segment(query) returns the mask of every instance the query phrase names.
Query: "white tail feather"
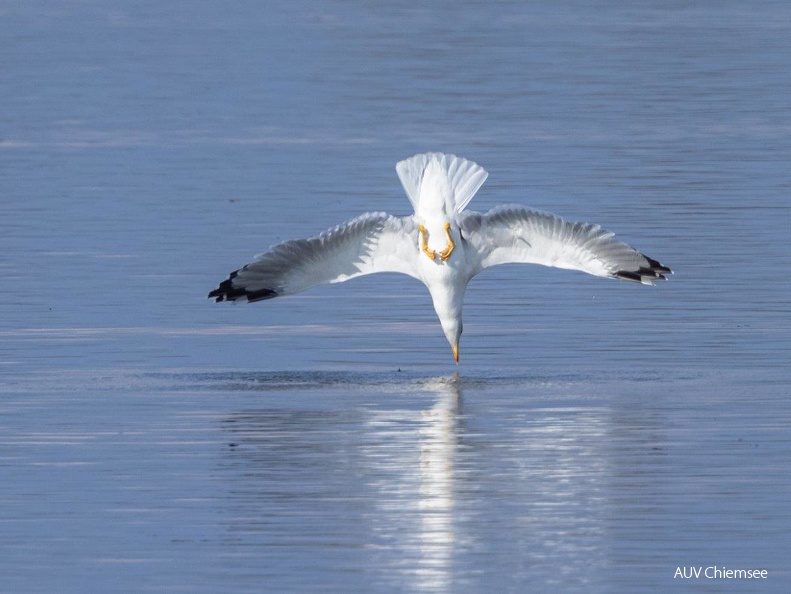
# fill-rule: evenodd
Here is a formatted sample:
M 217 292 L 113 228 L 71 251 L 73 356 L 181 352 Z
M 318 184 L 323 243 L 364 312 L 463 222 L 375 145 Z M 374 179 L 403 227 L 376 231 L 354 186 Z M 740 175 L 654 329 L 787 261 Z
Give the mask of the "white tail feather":
M 441 153 L 422 153 L 397 163 L 396 170 L 403 187 L 416 212 L 419 208 L 421 183 L 425 169 L 432 160 L 436 161 L 447 174 L 453 193 L 456 211 L 461 212 L 467 205 L 487 178 L 488 174 L 484 169 L 474 162 L 452 155 L 448 155 Z

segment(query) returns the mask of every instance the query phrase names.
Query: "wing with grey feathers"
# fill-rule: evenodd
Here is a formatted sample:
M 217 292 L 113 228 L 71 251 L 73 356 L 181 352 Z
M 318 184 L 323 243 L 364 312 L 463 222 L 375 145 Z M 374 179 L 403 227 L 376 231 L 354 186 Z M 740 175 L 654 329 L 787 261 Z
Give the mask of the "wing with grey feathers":
M 272 247 L 270 251 L 257 256 L 255 261 L 231 273 L 209 296 L 218 302 L 242 300 L 252 302 L 297 293 L 319 284 L 342 282 L 362 275 L 380 272 L 397 272 L 416 277 L 415 264 L 418 258 L 417 226 L 412 217 L 396 217 L 383 213 L 368 213 L 330 229 L 315 237 L 285 242 Z
M 613 238 L 613 234 L 604 230 L 599 225 L 569 222 L 555 215 L 514 205 L 497 207 L 485 214 L 471 212 L 461 218 L 460 223 L 462 237 L 473 246 L 479 257 L 473 266 L 475 274 L 488 267 L 508 263 L 528 263 L 582 271 L 597 276 L 623 279 L 652 285 L 654 280 L 665 280 L 665 275 L 673 273 L 670 269 L 621 242 Z

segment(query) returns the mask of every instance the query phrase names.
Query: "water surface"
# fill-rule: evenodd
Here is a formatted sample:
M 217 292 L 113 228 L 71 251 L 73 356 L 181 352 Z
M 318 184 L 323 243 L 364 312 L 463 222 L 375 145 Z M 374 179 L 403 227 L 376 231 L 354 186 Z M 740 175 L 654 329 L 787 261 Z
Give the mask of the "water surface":
M 154 591 L 524 591 L 782 591 L 789 578 L 789 352 L 791 319 L 788 240 L 791 145 L 791 9 L 783 2 L 640 3 L 449 3 L 317 2 L 159 3 L 6 1 L 0 9 L 3 83 L 0 87 L 0 298 L 0 574 L 9 592 Z M 454 152 L 481 163 L 491 175 L 469 207 L 481 211 L 510 201 L 601 224 L 676 271 L 671 281 L 651 289 L 570 272 L 514 266 L 486 271 L 468 288 L 460 368 L 456 368 L 423 286 L 401 276 L 370 277 L 248 307 L 215 306 L 204 297 L 227 273 L 279 240 L 310 235 L 366 211 L 409 212 L 393 166 L 398 160 L 427 149 Z M 672 580 L 677 566 L 767 568 L 765 581 Z

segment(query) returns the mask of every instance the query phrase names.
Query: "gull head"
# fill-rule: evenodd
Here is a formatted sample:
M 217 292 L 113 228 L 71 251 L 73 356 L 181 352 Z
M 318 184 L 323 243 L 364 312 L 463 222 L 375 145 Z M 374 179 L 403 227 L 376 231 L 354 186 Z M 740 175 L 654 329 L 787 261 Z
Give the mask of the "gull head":
M 451 347 L 454 359 L 457 364 L 459 363 L 459 343 L 463 328 L 463 327 L 460 315 L 458 318 L 441 318 L 440 321 L 442 326 L 443 332 Z

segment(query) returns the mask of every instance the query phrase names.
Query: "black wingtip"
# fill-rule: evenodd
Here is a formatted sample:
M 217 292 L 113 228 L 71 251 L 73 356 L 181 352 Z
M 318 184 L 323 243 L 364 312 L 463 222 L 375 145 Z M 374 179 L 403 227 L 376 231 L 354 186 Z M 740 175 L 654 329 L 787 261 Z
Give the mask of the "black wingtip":
M 235 271 L 225 280 L 221 282 L 217 288 L 208 294 L 208 298 L 213 299 L 218 303 L 225 301 L 235 301 L 241 299 L 245 299 L 250 303 L 273 298 L 278 296 L 277 292 L 273 290 L 265 288 L 259 289 L 252 291 L 242 287 L 233 287 L 233 280 L 237 275 L 238 271 Z
M 663 265 L 658 261 L 643 255 L 649 266 L 642 266 L 635 270 L 628 271 L 628 270 L 617 271 L 612 275 L 616 278 L 644 284 L 653 284 L 653 281 L 660 280 L 667 280 L 666 275 L 673 274 L 673 272 L 670 268 Z
M 640 274 L 636 272 L 626 271 L 618 271 L 614 273 L 615 278 L 616 277 L 623 280 L 627 280 L 635 282 L 642 282 Z
M 670 268 L 663 265 L 658 261 L 648 257 L 646 257 L 650 267 L 654 272 L 660 273 L 660 277 L 663 274 L 673 274 L 673 272 Z

